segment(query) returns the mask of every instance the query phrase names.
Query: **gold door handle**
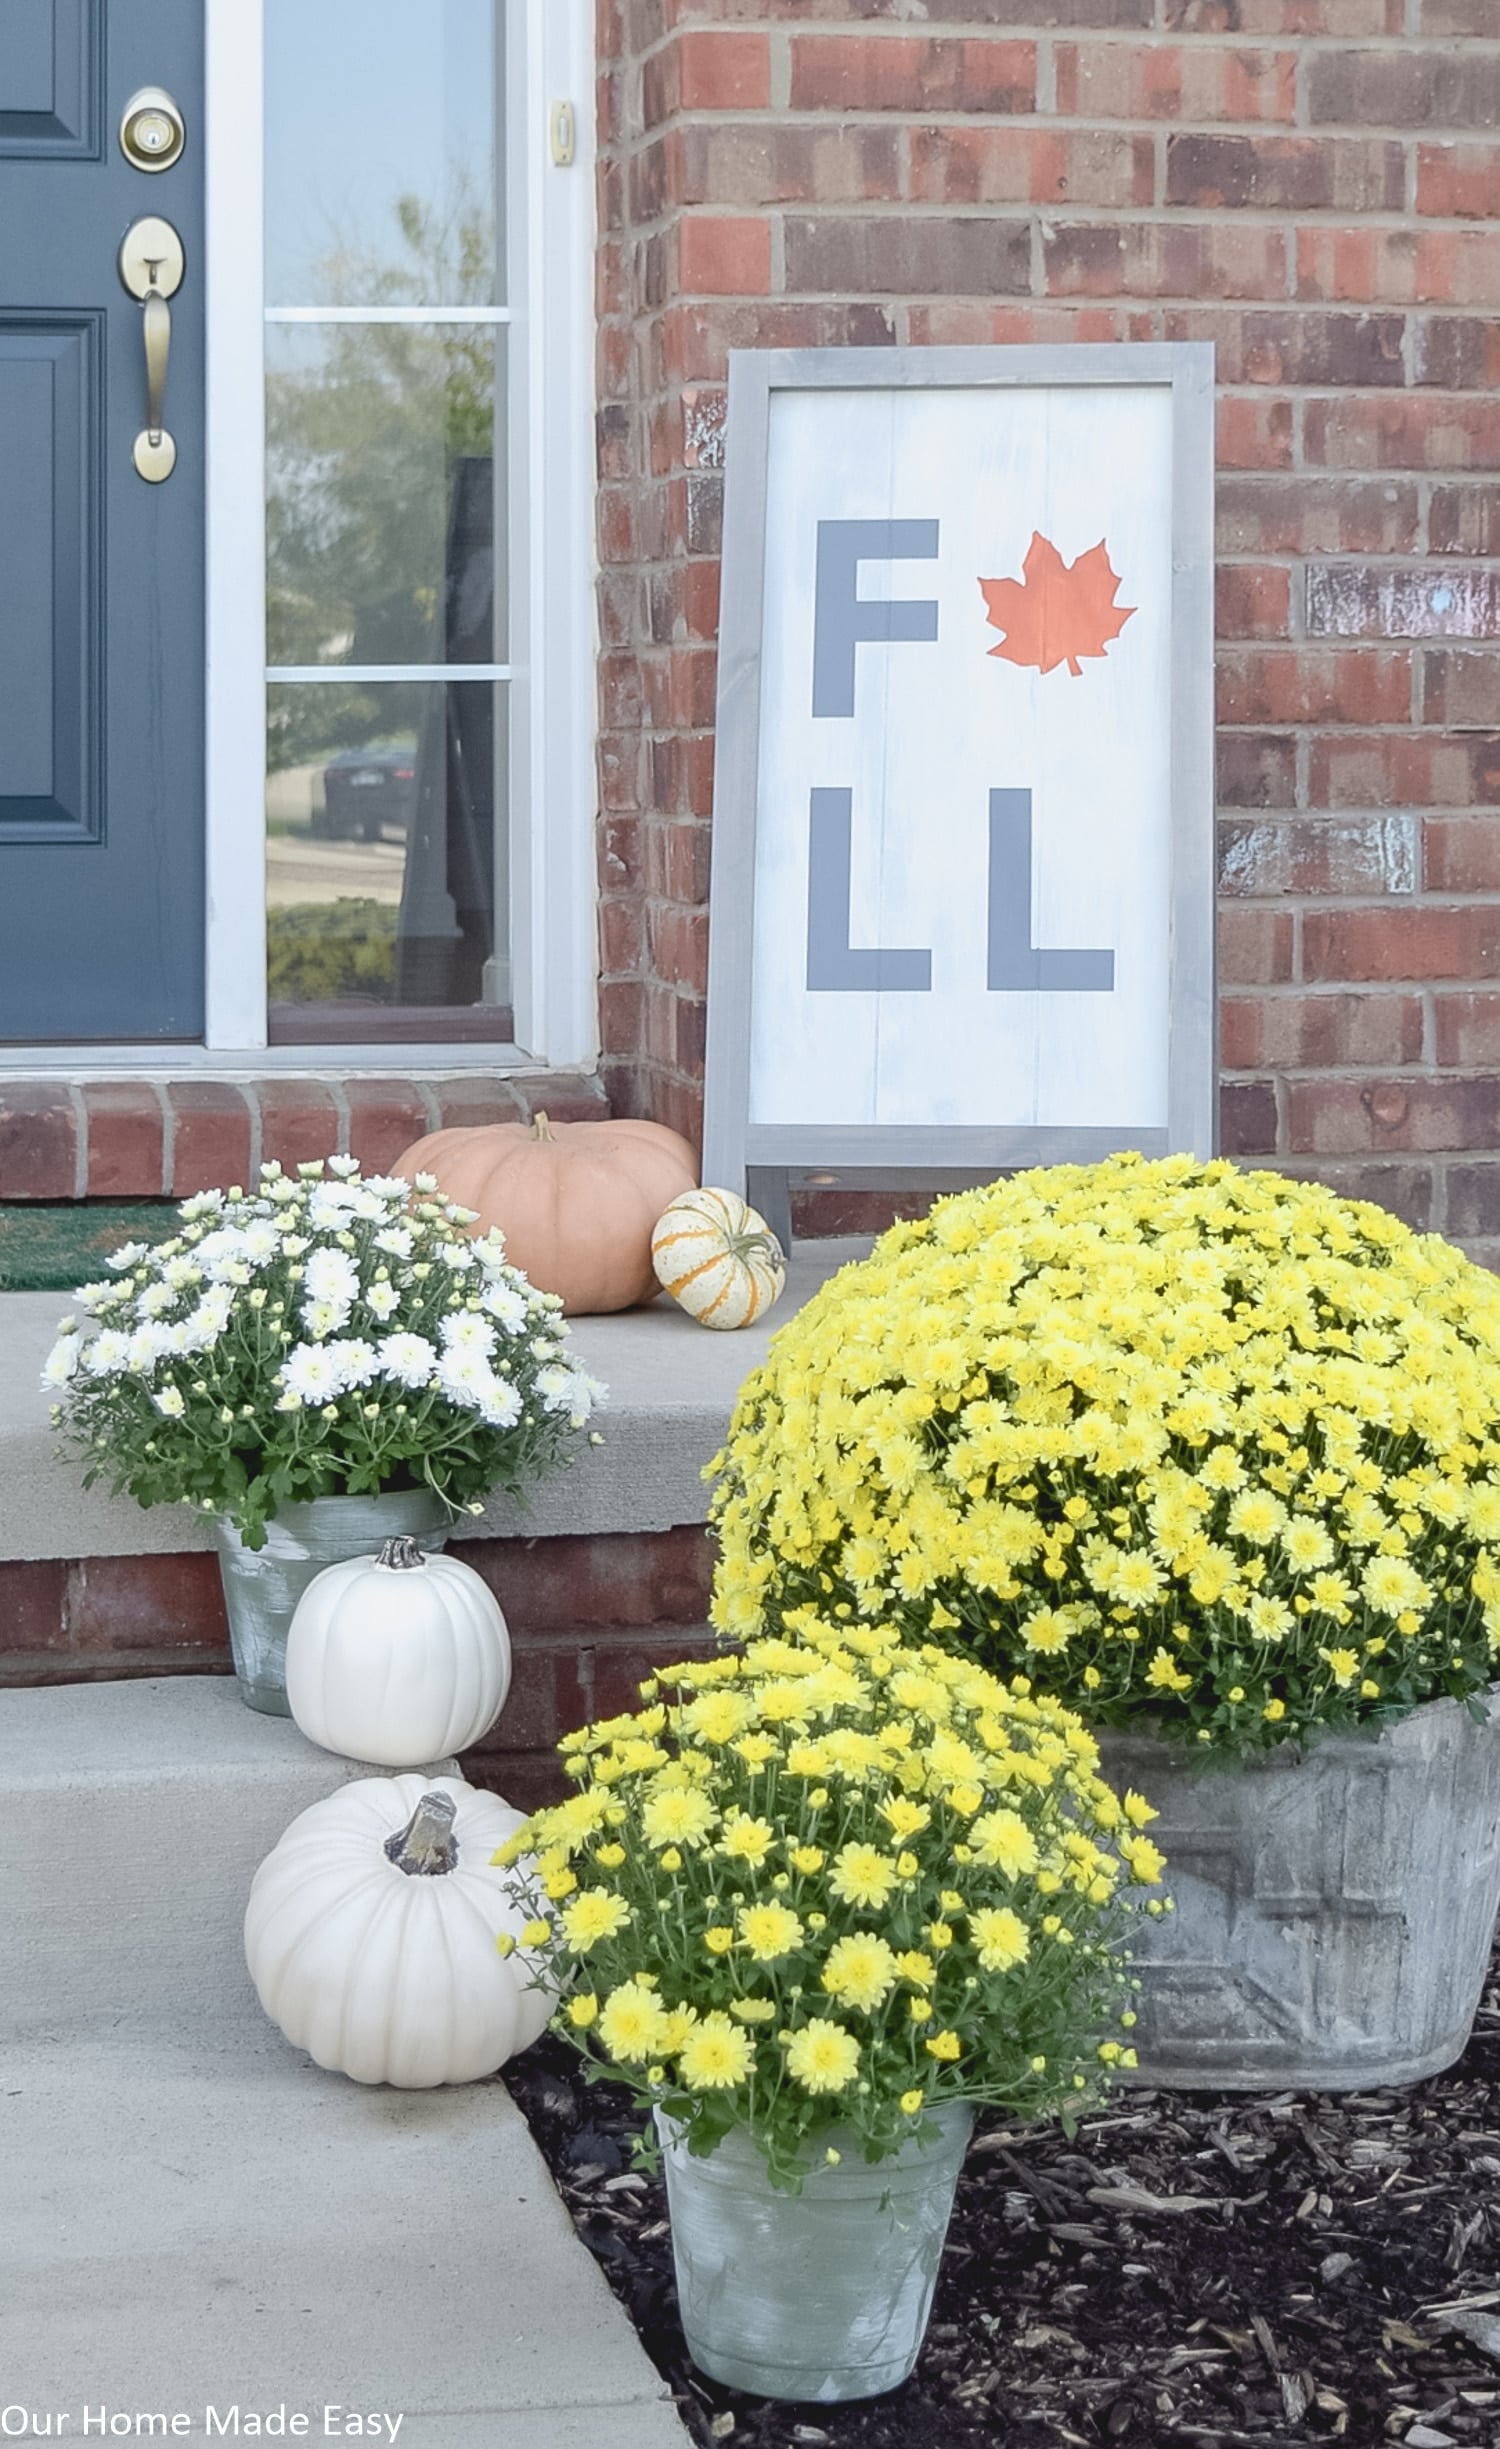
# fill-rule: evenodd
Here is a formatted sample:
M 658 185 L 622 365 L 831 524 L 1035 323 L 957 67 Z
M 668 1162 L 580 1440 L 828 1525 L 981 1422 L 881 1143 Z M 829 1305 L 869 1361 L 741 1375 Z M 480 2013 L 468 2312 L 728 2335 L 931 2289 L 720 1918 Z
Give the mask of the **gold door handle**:
M 120 252 L 120 275 L 127 290 L 142 302 L 147 382 L 147 415 L 145 428 L 134 438 L 133 461 L 139 475 L 149 483 L 161 483 L 171 474 L 176 462 L 176 443 L 164 425 L 164 401 L 171 340 L 171 320 L 168 300 L 180 286 L 184 269 L 183 249 L 176 231 L 165 221 L 150 215 L 136 222 L 127 233 Z

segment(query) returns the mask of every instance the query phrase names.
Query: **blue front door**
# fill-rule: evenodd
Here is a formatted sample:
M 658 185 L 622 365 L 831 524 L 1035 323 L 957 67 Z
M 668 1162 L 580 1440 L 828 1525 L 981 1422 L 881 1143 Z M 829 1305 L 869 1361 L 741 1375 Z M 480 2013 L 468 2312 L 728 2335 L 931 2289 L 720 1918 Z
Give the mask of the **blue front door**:
M 0 1042 L 196 1039 L 203 1024 L 203 0 L 13 0 L 0 11 Z M 138 300 L 121 281 L 121 244 L 140 221 L 165 223 L 181 243 L 182 275 L 170 299 Z M 148 288 L 170 286 L 174 266 L 149 270 L 162 240 L 148 232 L 134 250 Z M 146 100 L 123 131 L 126 109 L 146 88 L 162 88 L 182 121 L 181 155 L 154 169 L 178 144 L 171 110 Z M 157 407 L 149 402 L 148 336 L 156 362 Z

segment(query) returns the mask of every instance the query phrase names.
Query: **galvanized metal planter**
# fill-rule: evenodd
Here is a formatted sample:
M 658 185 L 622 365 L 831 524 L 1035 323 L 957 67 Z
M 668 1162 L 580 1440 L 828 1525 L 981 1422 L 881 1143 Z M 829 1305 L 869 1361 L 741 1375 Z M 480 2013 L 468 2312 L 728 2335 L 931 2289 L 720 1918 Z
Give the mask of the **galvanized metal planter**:
M 873 2396 L 897 2387 L 913 2370 L 921 2347 L 973 2113 L 962 2103 L 931 2110 L 940 2137 L 925 2147 L 912 2143 L 873 2166 L 863 2160 L 858 2138 L 836 2129 L 825 2137 L 799 2196 L 773 2190 L 761 2155 L 746 2132 L 732 2133 L 709 2157 L 694 2159 L 671 2122 L 659 2117 L 682 2324 L 690 2352 L 699 2369 L 724 2384 L 778 2400 L 827 2402 Z M 820 2155 L 829 2143 L 843 2152 L 839 2165 L 829 2166 Z
M 266 1544 L 257 1552 L 246 1548 L 231 1520 L 220 1516 L 214 1526 L 239 1691 L 249 1708 L 289 1717 L 285 1671 L 287 1633 L 298 1601 L 310 1581 L 328 1565 L 377 1550 L 386 1539 L 404 1534 L 416 1537 L 427 1550 L 443 1548 L 453 1519 L 441 1499 L 425 1488 L 370 1496 L 334 1496 L 286 1506 L 267 1524 Z
M 1432 1701 L 1380 1735 L 1333 1734 L 1301 1751 L 1293 1744 L 1244 1763 L 1208 1764 L 1151 1734 L 1108 1729 L 1099 1736 L 1104 1776 L 1143 1793 L 1161 1814 L 1149 1833 L 1167 1856 L 1165 1883 L 1177 1909 L 1159 1922 L 1140 1917 L 1133 1942 L 1142 1983 L 1136 2081 L 1187 2088 L 1347 2090 L 1420 2080 L 1450 2066 L 1466 2046 L 1486 1970 L 1500 1895 L 1500 1687 L 1492 1688 L 1483 1725 L 1452 1700 Z

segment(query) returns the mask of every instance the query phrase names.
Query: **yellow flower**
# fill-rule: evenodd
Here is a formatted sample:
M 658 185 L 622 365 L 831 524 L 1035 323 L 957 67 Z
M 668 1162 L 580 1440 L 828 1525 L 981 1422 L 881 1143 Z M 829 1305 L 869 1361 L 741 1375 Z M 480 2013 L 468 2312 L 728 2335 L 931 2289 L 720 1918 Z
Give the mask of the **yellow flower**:
M 927 2039 L 924 2045 L 929 2054 L 939 2061 L 948 2062 L 956 2061 L 962 2054 L 961 2043 L 956 2032 L 945 2029 Z
M 970 1835 L 975 1854 L 981 1862 L 999 1869 L 1012 1878 L 1033 1872 L 1038 1868 L 1040 1858 L 1034 1837 L 1023 1819 L 1013 1811 L 1001 1808 L 987 1813 L 974 1822 Z
M 1165 1857 L 1144 1834 L 1121 1840 L 1120 1852 L 1131 1868 L 1135 1880 L 1141 1884 L 1154 1884 L 1159 1880 L 1166 1865 Z
M 904 1881 L 909 1881 L 916 1877 L 920 1869 L 919 1858 L 907 1849 L 897 1855 L 895 1866 L 898 1877 Z
M 1359 1667 L 1359 1655 L 1353 1650 L 1341 1647 L 1319 1651 L 1327 1666 L 1331 1679 L 1338 1688 L 1345 1689 L 1353 1682 Z
M 1179 1670 L 1169 1652 L 1163 1647 L 1158 1647 L 1147 1669 L 1146 1682 L 1151 1688 L 1179 1692 L 1191 1690 L 1193 1678 Z
M 756 1962 L 771 1963 L 785 1956 L 801 1944 L 804 1934 L 802 1923 L 796 1913 L 776 1902 L 740 1908 L 737 1918 L 739 1934 Z
M 825 1856 L 823 1850 L 809 1845 L 798 1845 L 792 1848 L 788 1857 L 794 1869 L 804 1875 L 813 1875 L 823 1867 Z
M 935 1921 L 927 1925 L 926 1934 L 930 1947 L 937 1952 L 945 1950 L 953 1944 L 955 1934 L 951 1926 L 941 1921 Z
M 880 1814 L 889 1822 L 894 1838 L 905 1839 L 920 1833 L 930 1825 L 931 1813 L 928 1806 L 904 1795 L 895 1795 L 880 1805 Z
M 1122 1805 L 1126 1816 L 1134 1828 L 1143 1829 L 1159 1817 L 1159 1811 L 1134 1789 L 1128 1789 L 1122 1799 Z
M 734 1945 L 735 1935 L 733 1927 L 720 1925 L 709 1927 L 705 1932 L 705 1944 L 712 1955 L 726 1955 Z
M 594 1993 L 583 1993 L 574 1996 L 568 2002 L 566 2011 L 568 2019 L 575 2029 L 585 2030 L 595 2022 L 599 2011 L 599 2001 Z
M 545 1945 L 552 1937 L 552 1925 L 546 1918 L 535 1918 L 527 1921 L 520 1935 L 522 1945 L 532 1949 Z
M 631 1922 L 630 1908 L 624 1900 L 600 1889 L 582 1890 L 562 1914 L 562 1926 L 567 1943 L 575 1953 L 584 1954 L 600 1940 L 614 1936 Z
M 859 2053 L 856 2041 L 843 2027 L 827 2019 L 814 2018 L 793 2034 L 787 2048 L 788 2073 L 805 2090 L 818 2096 L 845 2091 L 858 2072 Z
M 1286 1704 L 1280 1697 L 1274 1697 L 1266 1703 L 1262 1713 L 1265 1720 L 1273 1723 L 1278 1722 L 1286 1715 Z
M 594 1858 L 601 1868 L 611 1869 L 619 1867 L 626 1859 L 625 1849 L 617 1843 L 611 1842 L 597 1849 Z
M 720 1836 L 718 1851 L 730 1859 L 742 1860 L 754 1867 L 759 1867 L 765 1860 L 775 1840 L 775 1832 L 767 1820 L 736 1811 L 725 1820 Z
M 900 2096 L 898 2106 L 904 2115 L 913 2116 L 919 2114 L 925 2103 L 925 2093 L 919 2089 L 912 2089 L 905 2092 Z
M 642 1809 L 642 1829 L 647 1843 L 654 1848 L 685 1846 L 696 1849 L 704 1844 L 715 1826 L 718 1814 L 710 1800 L 695 1789 L 673 1785 L 650 1795 Z
M 964 1898 L 959 1892 L 949 1889 L 943 1889 L 940 1894 L 939 1903 L 944 1913 L 953 1914 L 961 1912 L 964 1908 Z
M 929 1986 L 935 1977 L 935 1965 L 931 1956 L 915 1949 L 898 1952 L 895 1961 L 898 1974 L 904 1979 L 923 1987 Z
M 625 2063 L 638 2063 L 654 2058 L 664 2045 L 666 2018 L 660 2002 L 651 1990 L 637 1981 L 626 1981 L 610 1993 L 598 2015 L 598 2032 L 602 2043 L 611 2056 Z
M 1030 1949 L 1029 1934 L 1021 1918 L 1008 1908 L 982 1908 L 971 1915 L 969 1928 L 981 1968 L 991 1972 L 1005 1971 L 1026 1959 Z
M 872 2012 L 889 1995 L 897 1979 L 897 1959 L 886 1941 L 872 1934 L 854 1933 L 834 1942 L 820 1976 L 823 1988 L 841 2005 Z
M 897 1883 L 896 1869 L 890 1859 L 868 1844 L 852 1841 L 845 1844 L 835 1857 L 828 1884 L 832 1893 L 842 1901 L 861 1907 L 879 1908 L 887 1902 Z
M 690 2090 L 723 2090 L 736 2088 L 750 2077 L 755 2063 L 754 2045 L 748 2034 L 737 2026 L 728 2015 L 715 2011 L 704 2016 L 682 2043 L 677 2061 L 681 2080 Z

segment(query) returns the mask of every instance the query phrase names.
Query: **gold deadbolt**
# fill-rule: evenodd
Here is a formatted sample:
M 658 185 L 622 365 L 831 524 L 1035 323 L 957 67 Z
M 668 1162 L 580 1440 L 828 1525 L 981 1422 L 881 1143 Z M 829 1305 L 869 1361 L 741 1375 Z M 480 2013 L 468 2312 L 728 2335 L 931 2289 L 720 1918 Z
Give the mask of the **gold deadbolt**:
M 128 101 L 122 117 L 119 142 L 124 156 L 136 170 L 157 172 L 170 167 L 179 159 L 185 145 L 185 122 L 178 104 L 163 88 L 148 86 L 137 91 Z

